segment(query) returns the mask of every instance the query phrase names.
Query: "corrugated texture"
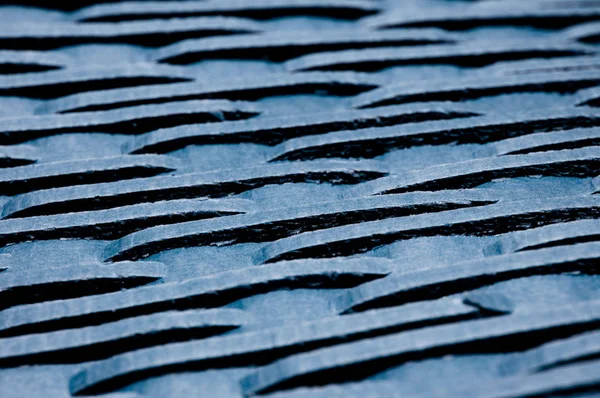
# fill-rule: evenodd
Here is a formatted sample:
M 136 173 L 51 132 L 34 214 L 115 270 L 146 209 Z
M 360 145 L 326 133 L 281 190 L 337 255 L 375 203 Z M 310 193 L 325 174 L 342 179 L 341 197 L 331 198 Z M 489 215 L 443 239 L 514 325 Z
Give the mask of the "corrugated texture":
M 597 397 L 600 392 L 600 2 L 596 0 L 294 0 L 82 1 L 0 0 L 0 397 L 223 397 L 316 398 Z

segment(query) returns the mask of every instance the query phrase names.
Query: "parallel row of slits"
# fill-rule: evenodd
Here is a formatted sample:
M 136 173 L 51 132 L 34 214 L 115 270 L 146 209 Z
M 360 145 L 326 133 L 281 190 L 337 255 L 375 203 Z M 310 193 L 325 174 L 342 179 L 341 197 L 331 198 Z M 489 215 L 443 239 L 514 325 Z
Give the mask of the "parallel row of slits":
M 141 392 L 160 382 L 222 383 L 233 396 L 313 397 L 456 396 L 522 397 L 593 393 L 600 385 L 600 301 L 598 273 L 600 225 L 600 90 L 600 3 L 590 0 L 388 2 L 375 0 L 226 0 L 142 2 L 6 1 L 0 13 L 0 109 L 0 377 L 14 371 L 35 375 L 42 365 L 70 365 L 72 372 L 53 366 L 64 394 L 82 395 L 129 390 Z M 40 380 L 24 385 L 1 383 L 0 391 L 45 388 Z

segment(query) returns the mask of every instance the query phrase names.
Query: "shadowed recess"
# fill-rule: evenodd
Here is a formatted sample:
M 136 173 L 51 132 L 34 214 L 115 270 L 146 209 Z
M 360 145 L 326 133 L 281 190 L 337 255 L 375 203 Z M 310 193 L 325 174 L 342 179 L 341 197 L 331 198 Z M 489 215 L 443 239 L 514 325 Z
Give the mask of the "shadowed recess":
M 350 287 L 388 275 L 390 271 L 390 265 L 388 261 L 380 259 L 361 259 L 341 262 L 334 260 L 304 261 L 275 264 L 271 266 L 255 267 L 221 273 L 205 277 L 192 279 L 182 282 L 168 283 L 101 295 L 69 300 L 36 304 L 4 310 L 0 314 L 0 337 L 37 333 L 96 325 L 136 316 L 174 310 L 219 307 L 243 298 L 281 289 L 338 289 Z

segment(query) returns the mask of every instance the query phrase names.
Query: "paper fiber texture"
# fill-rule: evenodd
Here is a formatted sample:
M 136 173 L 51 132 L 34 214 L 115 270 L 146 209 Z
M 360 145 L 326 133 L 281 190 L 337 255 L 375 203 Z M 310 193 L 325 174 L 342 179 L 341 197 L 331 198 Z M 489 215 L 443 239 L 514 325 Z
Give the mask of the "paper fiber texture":
M 315 398 L 597 397 L 600 393 L 600 4 L 595 0 L 136 0 L 0 0 L 0 398 L 96 396 L 116 397 Z

